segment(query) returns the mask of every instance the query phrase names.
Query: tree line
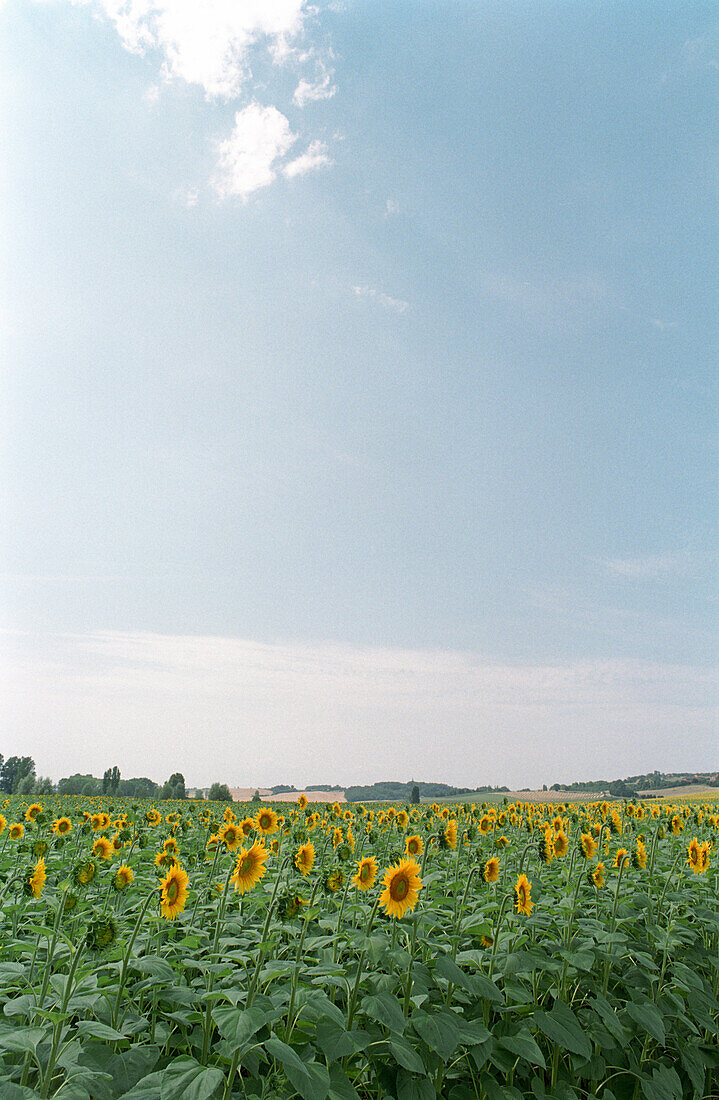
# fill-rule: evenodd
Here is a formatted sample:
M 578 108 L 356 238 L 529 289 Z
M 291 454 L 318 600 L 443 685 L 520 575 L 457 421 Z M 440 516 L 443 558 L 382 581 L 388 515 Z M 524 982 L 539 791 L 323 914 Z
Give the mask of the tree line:
M 147 777 L 122 778 L 118 765 L 107 768 L 101 778 L 88 774 L 76 773 L 61 779 L 55 785 L 50 778 L 37 776 L 35 761 L 29 756 L 11 756 L 6 759 L 0 752 L 0 790 L 9 795 L 34 796 L 38 797 L 56 794 L 60 796 L 83 796 L 112 795 L 132 798 L 172 800 L 183 800 L 188 798 L 185 779 L 181 772 L 173 773 L 164 784 L 159 784 Z M 226 783 L 214 783 L 209 790 L 208 797 L 213 800 L 232 802 L 232 797 Z

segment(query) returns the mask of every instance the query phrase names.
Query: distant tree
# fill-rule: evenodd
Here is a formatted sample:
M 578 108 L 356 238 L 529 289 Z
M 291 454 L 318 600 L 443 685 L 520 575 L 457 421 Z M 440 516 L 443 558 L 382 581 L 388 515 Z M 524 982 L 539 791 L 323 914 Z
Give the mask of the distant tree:
M 31 774 L 27 774 L 21 778 L 16 787 L 14 793 L 21 795 L 29 795 L 34 792 L 35 782 L 34 778 Z
M 253 803 L 257 803 L 262 801 L 258 790 L 255 790 L 251 800 Z
M 57 788 L 58 795 L 79 795 L 85 793 L 84 789 L 86 785 L 90 785 L 92 789 L 89 793 L 93 794 L 98 793 L 101 781 L 89 774 L 84 774 L 76 773 L 70 776 L 62 778 L 58 781 Z
M 152 780 L 146 777 L 136 777 L 128 779 L 120 779 L 118 785 L 118 794 L 125 797 L 146 799 L 157 797 L 160 790 L 160 786 Z
M 9 794 L 30 792 L 19 792 L 19 784 L 30 776 L 31 788 L 35 781 L 35 762 L 30 756 L 22 757 L 13 756 L 5 760 L 0 771 L 0 788 Z
M 97 783 L 99 782 L 93 779 L 92 781 L 88 781 L 84 783 L 82 789 L 80 793 L 85 796 L 94 796 L 97 792 Z
M 180 773 L 173 773 L 162 787 L 161 799 L 182 800 L 186 799 L 186 789 L 184 776 Z
M 415 784 L 412 788 L 410 796 L 410 803 L 414 805 L 420 804 L 420 796 L 419 787 Z
M 214 801 L 230 802 L 234 801 L 227 785 L 215 782 L 210 787 L 208 796 L 209 800 Z
M 39 777 L 34 784 L 32 792 L 35 796 L 48 796 L 54 794 L 54 785 L 49 777 Z
M 200 801 L 204 801 L 205 797 L 201 789 L 196 789 L 194 795 L 194 800 Z

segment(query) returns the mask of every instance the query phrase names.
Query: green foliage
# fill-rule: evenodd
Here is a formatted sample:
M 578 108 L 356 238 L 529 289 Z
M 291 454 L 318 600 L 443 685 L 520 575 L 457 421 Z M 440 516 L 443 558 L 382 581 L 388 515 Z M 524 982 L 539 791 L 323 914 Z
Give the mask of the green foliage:
M 232 802 L 233 800 L 227 785 L 216 782 L 209 788 L 208 799 L 212 801 Z

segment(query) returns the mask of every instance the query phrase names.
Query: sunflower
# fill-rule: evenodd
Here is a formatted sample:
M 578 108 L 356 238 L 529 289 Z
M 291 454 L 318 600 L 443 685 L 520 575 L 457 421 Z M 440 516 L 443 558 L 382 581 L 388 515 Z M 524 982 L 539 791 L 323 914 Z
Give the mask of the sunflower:
M 417 835 L 413 835 L 406 839 L 405 850 L 405 855 L 408 857 L 414 857 L 420 855 L 423 851 L 424 845 L 421 836 Z
M 380 902 L 388 916 L 399 918 L 403 917 L 405 913 L 415 907 L 422 885 L 419 865 L 412 860 L 402 859 L 399 863 L 389 866 L 385 872 L 383 881 L 384 889 L 380 897 Z
M 264 807 L 258 811 L 255 820 L 255 828 L 265 836 L 270 835 L 278 830 L 278 814 L 270 808 Z
M 38 803 L 32 803 L 27 809 L 25 813 L 25 819 L 30 822 L 34 822 L 37 816 L 42 813 L 42 806 Z
M 343 843 L 343 835 L 341 827 L 336 827 L 333 831 L 332 842 L 333 848 L 337 849 L 336 848 Z
M 568 839 L 563 829 L 560 829 L 556 834 L 553 841 L 554 856 L 560 858 L 566 855 L 569 846 Z
M 486 813 L 481 818 L 479 822 L 479 828 L 481 833 L 485 835 L 491 830 L 492 826 L 492 822 L 490 818 Z
M 374 856 L 361 858 L 358 862 L 356 875 L 351 880 L 352 885 L 356 886 L 359 890 L 364 891 L 371 889 L 375 883 L 378 867 L 378 863 Z
M 646 848 L 641 838 L 638 838 L 636 842 L 636 847 L 632 857 L 632 862 L 635 869 L 646 869 L 647 863 L 647 857 Z
M 154 863 L 157 868 L 168 868 L 174 866 L 178 861 L 174 853 L 168 850 L 162 849 L 161 851 L 157 852 L 154 858 Z
M 100 836 L 94 841 L 92 848 L 93 855 L 94 855 L 102 859 L 109 860 L 114 853 L 114 847 L 111 841 L 107 837 Z
M 518 913 L 522 913 L 528 916 L 532 913 L 533 903 L 531 900 L 531 884 L 525 874 L 521 874 L 515 884 L 516 902 L 516 909 Z
M 691 867 L 694 874 L 702 874 L 708 867 L 709 844 L 700 845 L 696 837 L 694 837 L 687 848 L 688 856 L 687 862 Z M 704 866 L 704 856 L 706 856 L 706 866 Z
M 255 829 L 255 819 L 248 817 L 246 817 L 238 824 L 244 838 L 247 839 Z
M 590 882 L 595 888 L 600 889 L 604 887 L 605 883 L 605 866 L 603 862 L 599 862 L 594 869 L 590 869 L 588 872 L 588 877 Z
M 57 819 L 53 822 L 52 829 L 53 833 L 59 836 L 64 836 L 70 833 L 72 826 L 71 820 L 67 817 L 62 817 Z
M 297 803 L 300 809 L 303 810 L 305 809 L 308 803 L 307 796 L 303 793 L 298 796 Z
M 326 892 L 330 894 L 337 893 L 344 886 L 346 879 L 343 871 L 338 868 L 325 872 L 322 881 L 323 886 Z
M 10 825 L 9 830 L 9 837 L 12 839 L 21 839 L 24 834 L 24 826 L 22 822 L 17 822 Z
M 250 849 L 241 848 L 231 880 L 234 884 L 237 891 L 242 894 L 253 889 L 254 887 L 265 874 L 267 869 L 264 864 L 268 857 L 269 853 L 262 843 L 255 842 Z
M 173 837 L 168 837 L 163 843 L 163 849 L 166 851 L 170 851 L 175 854 L 179 853 L 178 852 L 178 845 L 176 839 Z
M 494 856 L 487 860 L 484 867 L 483 876 L 485 881 L 489 883 L 493 883 L 497 881 L 499 876 L 500 865 L 498 857 Z
M 116 891 L 120 892 L 125 890 L 128 885 L 132 882 L 135 876 L 131 868 L 128 865 L 124 864 L 118 868 L 113 880 L 113 886 Z
M 7 821 L 5 817 L 1 814 L 0 815 L 0 833 L 2 833 L 7 825 Z
M 683 829 L 683 822 L 678 814 L 672 817 L 671 822 L 671 830 L 674 835 L 678 835 Z
M 229 822 L 220 828 L 218 835 L 218 840 L 224 843 L 228 851 L 235 851 L 239 846 L 243 838 L 243 834 L 239 826 L 234 823 Z
M 307 901 L 297 894 L 286 894 L 278 899 L 277 908 L 277 913 L 280 919 L 284 922 L 298 916 L 301 911 L 302 906 L 307 905 Z
M 114 921 L 111 917 L 107 917 L 92 921 L 88 929 L 87 938 L 87 943 L 91 950 L 98 951 L 106 950 L 114 941 L 116 937 L 116 926 Z
M 91 860 L 80 863 L 76 866 L 73 872 L 73 878 L 77 885 L 84 886 L 88 885 L 92 880 L 96 873 L 96 864 Z
M 584 858 L 588 860 L 592 859 L 596 856 L 598 846 L 591 834 L 582 832 L 580 846 Z
M 620 868 L 626 866 L 629 861 L 629 854 L 627 849 L 623 848 L 619 848 L 615 854 L 614 865 L 615 867 Z
M 406 829 L 409 822 L 409 816 L 406 810 L 401 810 L 397 812 L 396 818 L 396 822 L 400 829 Z
M 307 842 L 296 851 L 294 858 L 294 863 L 296 868 L 305 876 L 309 874 L 312 869 L 315 858 L 315 848 L 311 842 Z
M 162 820 L 162 816 L 157 809 L 151 808 L 145 815 L 146 820 L 149 825 L 154 826 L 160 824 Z
M 186 901 L 189 881 L 187 873 L 180 864 L 174 864 L 160 884 L 161 898 L 161 912 L 163 917 L 169 920 L 174 920 L 184 909 Z
M 36 864 L 32 874 L 28 876 L 25 886 L 27 894 L 39 899 L 46 881 L 46 869 L 44 859 L 40 858 Z
M 455 819 L 451 819 L 448 823 L 447 827 L 444 833 L 444 837 L 449 847 L 454 850 L 457 846 L 457 823 Z

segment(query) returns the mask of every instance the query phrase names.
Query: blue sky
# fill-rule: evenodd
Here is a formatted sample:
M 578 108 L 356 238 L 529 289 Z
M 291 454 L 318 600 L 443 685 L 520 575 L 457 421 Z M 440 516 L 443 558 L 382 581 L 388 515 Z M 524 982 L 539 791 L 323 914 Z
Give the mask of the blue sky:
M 719 15 L 714 4 L 409 4 L 137 0 L 130 13 L 112 0 L 4 0 L 2 21 L 3 237 L 9 275 L 1 291 L 4 354 L 3 605 L 6 738 L 52 775 L 109 766 L 163 778 L 169 735 L 189 782 L 217 779 L 204 747 L 208 731 L 219 739 L 231 783 L 351 781 L 392 776 L 523 785 L 644 770 L 719 767 L 716 709 L 717 202 L 719 189 Z

